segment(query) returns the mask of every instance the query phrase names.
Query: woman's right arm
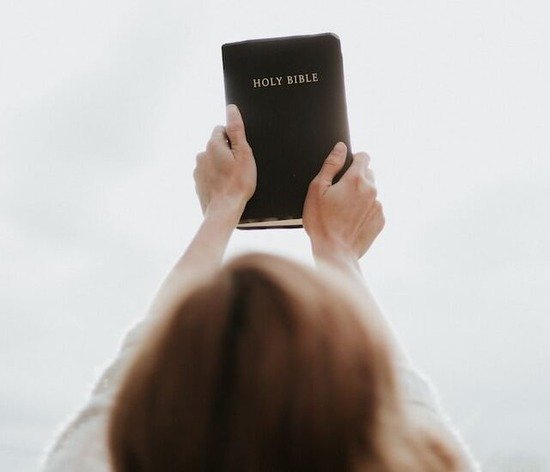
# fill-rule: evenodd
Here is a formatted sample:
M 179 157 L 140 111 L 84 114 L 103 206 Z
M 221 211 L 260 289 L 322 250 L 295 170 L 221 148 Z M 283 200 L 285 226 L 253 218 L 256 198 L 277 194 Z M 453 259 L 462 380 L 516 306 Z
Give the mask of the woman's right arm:
M 325 271 L 334 273 L 343 277 L 348 288 L 352 285 L 354 294 L 359 296 L 369 318 L 368 324 L 377 326 L 377 330 L 390 343 L 395 362 L 396 378 L 409 412 L 414 417 L 437 428 L 441 435 L 445 436 L 457 446 L 461 453 L 469 472 L 481 472 L 481 466 L 475 459 L 470 449 L 442 406 L 438 392 L 428 377 L 413 364 L 394 330 L 380 309 L 362 276 L 357 259 L 353 254 L 345 254 L 335 248 L 331 250 L 327 248 L 322 250 L 314 249 L 314 256 L 317 266 Z
M 353 155 L 353 162 L 337 183 L 332 184 L 332 180 L 344 164 L 347 150 L 344 143 L 339 142 L 329 154 L 316 177 L 311 181 L 305 201 L 303 212 L 303 225 L 311 241 L 313 255 L 318 266 L 325 266 L 329 270 L 338 270 L 346 279 L 346 284 L 354 286 L 354 292 L 361 296 L 361 303 L 366 306 L 365 312 L 369 317 L 368 322 L 383 331 L 393 348 L 392 350 L 401 364 L 410 365 L 409 358 L 393 329 L 389 324 L 364 281 L 358 261 L 366 252 L 383 228 L 385 223 L 382 206 L 377 197 L 373 171 L 369 168 L 370 158 L 366 152 L 360 152 Z
M 385 220 L 380 202 L 378 201 L 373 172 L 369 167 L 370 157 L 364 152 L 356 153 L 352 164 L 337 183 L 332 184 L 332 180 L 345 163 L 346 145 L 340 142 L 330 153 L 318 174 L 310 184 L 304 205 L 303 216 L 304 228 L 310 238 L 313 256 L 318 267 L 334 275 L 333 280 L 344 280 L 343 285 L 359 298 L 370 326 L 375 329 L 389 342 L 394 358 L 398 382 L 411 413 L 440 427 L 443 434 L 449 434 L 460 448 L 471 472 L 481 470 L 458 431 L 454 428 L 441 406 L 437 392 L 427 377 L 415 368 L 398 336 L 382 312 L 364 279 L 358 261 L 366 252 L 385 225 Z

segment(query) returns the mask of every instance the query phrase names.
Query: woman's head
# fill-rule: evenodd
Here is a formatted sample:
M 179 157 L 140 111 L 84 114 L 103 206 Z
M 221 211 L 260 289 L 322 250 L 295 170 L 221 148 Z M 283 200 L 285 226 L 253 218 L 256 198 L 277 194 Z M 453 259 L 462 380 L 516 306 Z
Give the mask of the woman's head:
M 411 436 L 409 448 L 406 437 L 414 432 L 401 405 L 390 349 L 381 334 L 369 326 L 355 297 L 334 276 L 322 275 L 308 267 L 278 256 L 255 253 L 236 257 L 183 298 L 136 357 L 117 396 L 109 424 L 109 447 L 115 471 L 222 470 L 248 471 L 337 470 L 392 470 L 390 463 L 404 464 L 414 448 L 419 448 L 418 439 Z M 422 469 L 411 466 L 408 470 L 456 470 L 450 468 Z

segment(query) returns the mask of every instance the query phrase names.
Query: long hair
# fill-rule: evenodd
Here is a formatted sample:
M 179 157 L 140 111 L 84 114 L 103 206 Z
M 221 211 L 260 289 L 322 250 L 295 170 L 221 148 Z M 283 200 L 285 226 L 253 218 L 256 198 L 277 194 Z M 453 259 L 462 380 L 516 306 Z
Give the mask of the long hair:
M 134 359 L 118 392 L 109 422 L 108 443 L 112 465 L 116 472 L 183 471 L 398 471 L 458 471 L 458 460 L 451 447 L 428 429 L 410 420 L 401 403 L 391 351 L 383 336 L 367 324 L 360 305 L 342 285 L 306 266 L 279 256 L 257 253 L 250 253 L 236 257 L 182 298 Z

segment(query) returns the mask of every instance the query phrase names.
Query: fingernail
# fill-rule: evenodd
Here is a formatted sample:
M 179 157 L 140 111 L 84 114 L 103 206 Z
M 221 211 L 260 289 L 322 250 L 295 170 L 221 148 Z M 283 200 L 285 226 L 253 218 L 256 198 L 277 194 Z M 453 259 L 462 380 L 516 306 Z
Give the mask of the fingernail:
M 238 110 L 236 105 L 234 104 L 228 104 L 226 108 L 227 113 L 230 114 L 234 114 L 238 113 Z
M 334 151 L 340 154 L 341 153 L 343 153 L 346 149 L 346 144 L 340 141 L 336 143 L 336 144 L 334 147 Z

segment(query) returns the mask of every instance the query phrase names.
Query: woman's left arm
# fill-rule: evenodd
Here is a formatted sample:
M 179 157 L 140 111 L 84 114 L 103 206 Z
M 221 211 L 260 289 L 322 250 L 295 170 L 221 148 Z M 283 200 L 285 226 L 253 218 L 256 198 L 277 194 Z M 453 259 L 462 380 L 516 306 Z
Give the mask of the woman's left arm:
M 42 461 L 43 472 L 105 472 L 109 470 L 106 436 L 109 413 L 118 387 L 128 366 L 152 327 L 163 314 L 168 313 L 172 304 L 177 302 L 196 280 L 215 271 L 221 264 L 228 241 L 239 220 L 246 203 L 254 192 L 256 184 L 256 167 L 252 151 L 246 140 L 244 124 L 238 108 L 231 104 L 227 108 L 227 126 L 216 126 L 204 152 L 198 153 L 194 177 L 204 219 L 191 243 L 173 267 L 159 289 L 149 310 L 149 315 L 127 333 L 117 357 L 102 374 L 86 403 L 69 423 L 65 425 Z

